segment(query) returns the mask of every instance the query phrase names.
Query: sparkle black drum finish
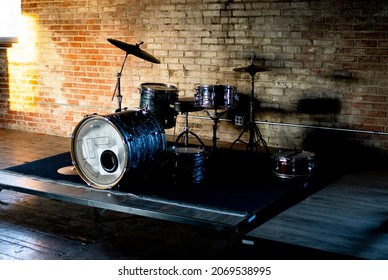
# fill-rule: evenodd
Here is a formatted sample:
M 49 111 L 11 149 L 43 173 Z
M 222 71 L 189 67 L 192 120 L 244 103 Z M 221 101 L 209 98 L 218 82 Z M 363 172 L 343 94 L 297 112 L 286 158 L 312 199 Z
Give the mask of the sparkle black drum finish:
M 142 108 L 149 112 L 153 113 L 158 119 L 161 123 L 166 129 L 172 128 L 176 125 L 176 120 L 175 118 L 178 113 L 169 105 L 173 104 L 178 98 L 178 89 L 176 86 L 167 84 L 159 83 L 142 83 L 139 89 L 141 97 L 140 100 L 140 108 Z
M 96 115 L 86 116 L 76 127 L 73 133 L 71 141 L 71 155 L 72 161 L 78 173 L 87 184 L 98 189 L 108 189 L 117 185 L 126 174 L 158 158 L 160 153 L 166 149 L 167 144 L 164 129 L 154 115 L 143 110 L 128 110 L 104 116 Z
M 273 174 L 280 178 L 300 178 L 307 177 L 311 176 L 316 167 L 315 153 L 306 151 L 300 150 L 298 151 L 280 151 L 272 155 L 272 170 Z
M 229 107 L 234 106 L 238 98 L 237 91 L 236 87 L 228 85 L 202 85 L 196 87 L 196 92 L 194 98 L 195 102 L 194 103 L 195 107 L 206 108 L 210 108 Z
M 170 162 L 169 167 L 171 176 L 175 184 L 184 186 L 188 186 L 199 185 L 205 183 L 207 179 L 207 161 L 208 157 L 207 153 L 204 149 L 195 147 L 185 147 L 174 146 L 167 149 L 170 155 Z

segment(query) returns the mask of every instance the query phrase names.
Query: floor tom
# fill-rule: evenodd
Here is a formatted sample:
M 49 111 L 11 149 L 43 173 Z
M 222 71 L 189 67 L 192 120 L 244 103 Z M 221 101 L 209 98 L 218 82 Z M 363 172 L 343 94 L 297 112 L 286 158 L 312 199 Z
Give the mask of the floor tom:
M 207 177 L 206 175 L 207 171 L 206 164 L 207 166 L 207 154 L 204 149 L 195 147 L 190 147 L 182 146 L 184 147 L 175 146 L 168 149 L 169 153 L 170 151 L 172 166 L 172 176 L 175 184 L 180 185 L 196 185 L 204 183 Z

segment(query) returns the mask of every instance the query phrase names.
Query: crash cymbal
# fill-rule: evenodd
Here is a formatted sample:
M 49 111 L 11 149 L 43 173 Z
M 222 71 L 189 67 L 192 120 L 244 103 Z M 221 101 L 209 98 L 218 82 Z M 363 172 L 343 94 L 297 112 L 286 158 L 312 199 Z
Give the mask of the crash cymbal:
M 134 45 L 128 44 L 124 42 L 114 39 L 110 39 L 109 37 L 108 41 L 115 46 L 123 50 L 128 54 L 131 54 L 150 62 L 160 64 L 160 61 L 156 58 L 150 54 L 140 49 L 140 46 L 142 43 Z
M 258 72 L 270 71 L 271 70 L 265 67 L 257 66 L 253 64 L 250 65 L 245 67 L 234 68 L 233 71 L 238 72 L 244 72 L 252 74 L 254 74 Z
M 77 172 L 75 167 L 73 166 L 68 166 L 60 168 L 56 171 L 60 174 L 65 175 L 78 175 L 78 172 Z

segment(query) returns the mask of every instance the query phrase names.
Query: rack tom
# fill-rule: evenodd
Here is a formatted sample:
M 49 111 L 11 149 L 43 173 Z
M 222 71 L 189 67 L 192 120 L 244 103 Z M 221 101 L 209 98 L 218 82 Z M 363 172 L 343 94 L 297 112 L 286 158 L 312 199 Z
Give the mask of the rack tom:
M 174 103 L 178 98 L 179 92 L 177 87 L 173 85 L 160 83 L 141 83 L 139 90 L 141 96 L 140 101 L 140 108 L 141 108 L 149 112 L 153 113 L 160 122 L 164 128 L 168 129 L 174 127 L 176 123 L 176 118 L 177 113 L 170 105 Z

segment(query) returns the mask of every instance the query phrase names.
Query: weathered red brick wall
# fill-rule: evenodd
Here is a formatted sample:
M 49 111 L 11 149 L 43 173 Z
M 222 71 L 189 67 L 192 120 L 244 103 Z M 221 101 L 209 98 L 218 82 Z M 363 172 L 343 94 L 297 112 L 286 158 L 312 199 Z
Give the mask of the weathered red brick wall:
M 116 83 L 116 74 L 120 69 L 125 53 L 111 44 L 106 39 L 113 38 L 132 44 L 144 42 L 141 48 L 159 59 L 162 64 L 154 64 L 131 55 L 127 59 L 121 81 L 124 107 L 139 107 L 139 86 L 145 82 L 173 84 L 179 88 L 179 96 L 194 97 L 196 85 L 233 85 L 244 98 L 250 93 L 250 78 L 249 74 L 234 72 L 234 68 L 248 65 L 254 52 L 258 61 L 270 69 L 255 75 L 255 95 L 259 105 L 255 118 L 264 138 L 271 147 L 301 148 L 307 135 L 323 128 L 347 129 L 352 131 L 337 131 L 368 146 L 388 150 L 388 73 L 388 5 L 386 1 L 306 1 L 234 0 L 230 1 L 194 0 L 22 0 L 24 34 L 12 48 L 0 51 L 0 122 L 2 127 L 68 136 L 85 114 L 95 113 L 104 114 L 113 112 L 117 105 L 117 99 L 111 100 Z M 203 118 L 189 119 L 195 131 L 203 139 L 212 137 L 212 122 L 204 111 L 195 114 Z M 241 131 L 232 122 L 221 121 L 217 135 L 220 140 L 233 142 Z M 181 131 L 182 120 L 179 116 L 176 133 Z M 174 133 L 170 128 L 167 133 Z

